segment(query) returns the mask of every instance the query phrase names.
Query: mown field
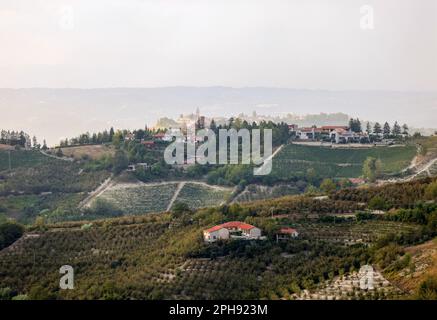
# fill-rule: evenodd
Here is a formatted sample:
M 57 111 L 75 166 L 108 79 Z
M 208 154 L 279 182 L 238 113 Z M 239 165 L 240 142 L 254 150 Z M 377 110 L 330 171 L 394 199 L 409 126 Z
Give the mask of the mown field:
M 77 160 L 84 159 L 90 159 L 97 160 L 105 156 L 109 157 L 113 156 L 115 152 L 114 148 L 108 145 L 84 145 L 86 146 L 81 146 L 65 147 L 61 148 L 63 155 L 67 157 L 73 158 Z M 55 151 L 52 152 L 55 153 Z
M 295 145 L 285 145 L 281 151 L 273 160 L 273 175 L 286 178 L 299 177 L 306 177 L 309 168 L 314 169 L 317 176 L 323 178 L 358 177 L 362 175 L 362 170 L 363 164 L 367 157 L 373 157 L 381 160 L 383 173 L 388 174 L 398 172 L 407 167 L 416 154 L 416 149 L 414 146 L 396 147 L 378 147 L 363 149 L 338 149 L 323 147 Z

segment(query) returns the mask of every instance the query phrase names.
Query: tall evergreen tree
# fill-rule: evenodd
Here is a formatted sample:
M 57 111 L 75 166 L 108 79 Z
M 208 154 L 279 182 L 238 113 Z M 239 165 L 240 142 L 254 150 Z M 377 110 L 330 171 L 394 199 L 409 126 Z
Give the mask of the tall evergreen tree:
M 392 130 L 392 134 L 395 136 L 399 136 L 401 133 L 401 128 L 398 123 L 397 120 L 394 125 Z
M 369 134 L 369 136 L 372 132 L 371 126 L 369 121 L 368 123 L 367 121 L 366 130 L 367 134 Z
M 383 133 L 385 137 L 388 137 L 389 136 L 391 132 L 391 128 L 388 122 L 385 122 L 383 129 Z
M 402 129 L 402 134 L 407 135 L 409 135 L 409 128 L 407 124 L 403 124 Z
M 377 134 L 381 134 L 382 132 L 381 125 L 377 122 L 376 122 L 373 129 L 373 133 Z

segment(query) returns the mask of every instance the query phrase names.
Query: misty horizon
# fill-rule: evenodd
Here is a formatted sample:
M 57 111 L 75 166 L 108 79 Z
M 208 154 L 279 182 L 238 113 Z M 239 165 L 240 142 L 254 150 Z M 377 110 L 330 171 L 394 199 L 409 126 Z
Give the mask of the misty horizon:
M 250 115 L 254 111 L 261 115 L 277 117 L 289 114 L 299 115 L 344 113 L 352 117 L 358 117 L 364 121 L 381 122 L 387 121 L 405 123 L 414 128 L 435 128 L 435 120 L 433 116 L 437 109 L 437 93 L 365 91 L 300 90 L 296 89 L 255 87 L 235 88 L 222 87 L 178 87 L 144 88 L 67 89 L 45 88 L 21 89 L 0 89 L 0 109 L 2 113 L 0 120 L 0 129 L 23 130 L 37 136 L 40 140 L 46 139 L 49 145 L 55 145 L 62 139 L 75 136 L 81 133 L 100 131 L 111 127 L 130 130 L 153 126 L 161 117 L 178 118 L 180 114 L 190 114 L 195 112 L 196 108 L 200 108 L 202 114 L 208 117 L 235 117 L 242 113 Z

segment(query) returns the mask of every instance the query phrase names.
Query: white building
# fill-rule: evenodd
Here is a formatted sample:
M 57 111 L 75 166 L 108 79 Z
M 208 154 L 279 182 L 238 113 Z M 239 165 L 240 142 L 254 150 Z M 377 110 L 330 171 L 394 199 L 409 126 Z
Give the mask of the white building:
M 218 225 L 213 227 L 209 229 L 203 231 L 204 241 L 209 242 L 213 242 L 219 240 L 226 240 L 230 238 L 237 238 L 250 240 L 255 239 L 261 239 L 261 230 L 256 227 L 246 223 L 237 221 L 233 221 Z
M 230 234 L 228 230 L 220 225 L 219 226 L 215 226 L 209 229 L 203 231 L 203 233 L 204 241 L 209 242 L 214 242 L 220 240 L 224 240 L 229 239 Z

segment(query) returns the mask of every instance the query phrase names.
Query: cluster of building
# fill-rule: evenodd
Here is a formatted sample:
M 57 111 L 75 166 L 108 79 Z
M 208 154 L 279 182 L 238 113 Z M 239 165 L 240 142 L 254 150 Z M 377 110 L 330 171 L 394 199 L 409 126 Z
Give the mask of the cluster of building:
M 210 228 L 203 231 L 203 237 L 205 242 L 210 243 L 215 242 L 221 240 L 238 239 L 247 240 L 261 240 L 266 239 L 262 235 L 261 229 L 247 223 L 242 222 L 238 221 L 231 221 Z M 298 237 L 300 235 L 296 229 L 285 227 L 280 229 L 276 236 L 277 241 L 283 240 L 287 240 Z
M 323 141 L 335 143 L 339 144 L 344 143 L 370 143 L 370 139 L 367 132 L 356 132 L 352 131 L 349 127 L 345 126 L 338 126 L 304 127 L 300 128 L 296 125 L 289 125 L 289 130 L 291 135 L 297 139 L 302 140 L 311 141 Z

